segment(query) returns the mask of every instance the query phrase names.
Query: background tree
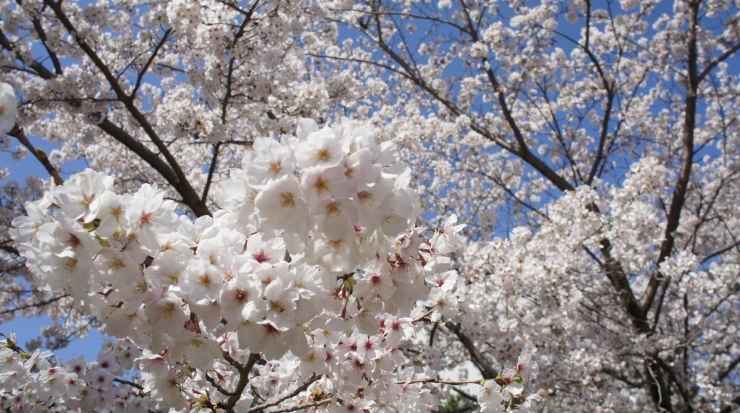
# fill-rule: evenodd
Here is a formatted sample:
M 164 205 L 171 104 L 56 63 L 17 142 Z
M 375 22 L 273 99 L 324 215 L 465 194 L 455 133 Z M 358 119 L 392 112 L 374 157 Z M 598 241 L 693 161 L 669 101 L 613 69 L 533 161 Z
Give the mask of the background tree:
M 509 351 L 519 340 L 534 343 L 543 356 L 540 383 L 547 392 L 547 411 L 645 411 L 646 407 L 668 412 L 731 411 L 740 399 L 738 331 L 738 228 L 735 207 L 738 191 L 738 68 L 736 54 L 740 46 L 737 3 L 717 1 L 542 1 L 425 1 L 323 2 L 325 15 L 349 33 L 341 44 L 311 51 L 331 61 L 336 69 L 365 74 L 357 83 L 371 85 L 355 94 L 356 105 L 390 135 L 399 137 L 424 189 L 428 204 L 438 213 L 455 212 L 475 222 L 466 228 L 471 245 L 459 262 L 468 281 L 481 291 L 478 309 L 457 324 L 431 329 L 441 346 L 458 339 L 457 351 L 443 352 L 449 365 L 471 358 L 484 378 L 513 356 Z
M 534 357 L 543 369 L 538 379 L 544 411 L 645 411 L 730 411 L 740 400 L 738 314 L 737 167 L 737 71 L 734 57 L 740 46 L 737 5 L 718 1 L 635 2 L 545 1 L 541 3 L 473 1 L 428 3 L 412 1 L 225 2 L 123 2 L 87 4 L 28 0 L 0 5 L 3 81 L 14 85 L 21 98 L 18 130 L 61 142 L 61 159 L 82 158 L 114 177 L 120 191 L 134 191 L 146 183 L 155 183 L 194 217 L 213 212 L 213 185 L 238 166 L 256 137 L 292 133 L 297 115 L 326 120 L 329 107 L 340 106 L 349 115 L 370 120 L 383 138 L 400 143 L 435 222 L 453 212 L 466 217 L 469 248 L 453 261 L 465 282 L 465 292 L 429 323 L 426 336 L 408 349 L 438 367 L 454 369 L 470 361 L 483 379 L 503 379 L 503 366 L 512 365 L 526 342 L 538 348 Z M 502 407 L 484 397 L 462 407 L 489 409 Z M 38 295 L 37 304 L 59 296 Z M 423 253 L 434 257 L 436 244 Z

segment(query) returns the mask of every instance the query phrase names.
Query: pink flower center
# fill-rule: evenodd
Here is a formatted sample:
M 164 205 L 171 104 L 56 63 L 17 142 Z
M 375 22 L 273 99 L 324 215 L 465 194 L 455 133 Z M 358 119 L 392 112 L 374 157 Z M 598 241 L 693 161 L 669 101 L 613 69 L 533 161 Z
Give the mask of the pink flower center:
M 252 256 L 257 262 L 261 263 L 266 262 L 270 259 L 268 255 L 264 250 L 260 249 L 260 251 Z

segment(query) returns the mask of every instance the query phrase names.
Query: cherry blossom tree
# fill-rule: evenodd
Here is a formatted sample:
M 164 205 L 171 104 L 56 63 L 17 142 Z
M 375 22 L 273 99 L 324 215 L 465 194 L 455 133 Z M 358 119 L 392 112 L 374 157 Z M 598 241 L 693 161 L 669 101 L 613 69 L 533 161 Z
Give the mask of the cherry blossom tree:
M 44 165 L 53 181 L 10 191 L 4 233 L 17 244 L 5 243 L 8 316 L 26 308 L 67 314 L 75 326 L 97 325 L 111 336 L 96 361 L 72 360 L 62 366 L 47 353 L 24 349 L 10 336 L 3 351 L 3 407 L 47 409 L 286 411 L 308 410 L 353 411 L 732 411 L 740 402 L 738 243 L 737 52 L 740 47 L 739 6 L 729 1 L 474 1 L 196 1 L 23 1 L 0 3 L 1 95 L 0 131 L 8 133 Z M 57 173 L 62 160 L 82 158 L 92 168 L 70 177 Z M 48 155 L 33 148 L 26 134 L 59 142 L 60 149 Z M 16 218 L 25 197 L 27 218 Z M 340 112 L 368 125 L 341 120 Z M 52 337 L 73 333 L 67 326 Z
M 360 74 L 350 108 L 401 142 L 427 205 L 441 217 L 453 212 L 465 217 L 468 248 L 454 259 L 461 275 L 481 295 L 472 315 L 430 329 L 449 366 L 470 358 L 484 378 L 495 374 L 495 367 L 513 360 L 522 341 L 537 347 L 541 372 L 537 378 L 547 411 L 734 411 L 740 402 L 740 351 L 737 324 L 740 306 L 738 223 L 738 50 L 740 46 L 740 12 L 736 1 L 510 1 L 442 0 L 437 2 L 362 0 L 320 2 L 326 25 L 340 26 L 336 43 L 309 51 L 329 61 L 334 71 Z
M 428 230 L 415 224 L 422 208 L 408 169 L 399 161 L 390 138 L 331 114 L 327 108 L 341 101 L 351 77 L 321 71 L 304 48 L 318 37 L 300 37 L 303 27 L 313 27 L 313 3 L 304 2 L 120 2 L 74 3 L 49 0 L 0 4 L 2 60 L 1 133 L 12 136 L 45 167 L 51 178 L 44 191 L 17 196 L 6 231 L 16 248 L 7 251 L 17 265 L 24 258 L 28 272 L 6 274 L 16 283 L 40 293 L 29 306 L 53 315 L 63 302 L 73 309 L 65 318 L 97 326 L 109 336 L 96 360 L 73 359 L 63 364 L 49 352 L 23 348 L 11 334 L 2 349 L 2 408 L 15 411 L 121 410 L 303 411 L 436 410 L 454 386 L 473 385 L 473 390 L 455 389 L 470 405 L 493 411 L 529 408 L 538 397 L 528 387 L 538 368 L 526 350 L 521 362 L 485 379 L 442 380 L 438 352 L 430 351 L 416 332 L 426 323 L 452 322 L 463 310 L 471 292 L 452 267 L 449 255 L 463 247 L 454 215 L 441 228 Z M 64 159 L 85 159 L 91 168 L 68 177 L 58 171 Z M 49 155 L 33 147 L 28 135 L 42 136 L 62 146 Z M 24 197 L 25 215 L 15 216 Z M 24 306 L 14 306 L 7 313 L 15 316 Z M 332 118 L 334 127 L 317 125 Z

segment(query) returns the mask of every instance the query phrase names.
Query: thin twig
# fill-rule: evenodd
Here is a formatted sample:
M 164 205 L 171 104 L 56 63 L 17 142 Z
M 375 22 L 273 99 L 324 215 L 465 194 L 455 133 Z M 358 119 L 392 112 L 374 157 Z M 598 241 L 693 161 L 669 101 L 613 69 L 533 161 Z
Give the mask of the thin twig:
M 308 388 L 311 384 L 315 382 L 322 377 L 314 374 L 303 384 L 288 394 L 274 401 L 263 404 L 254 408 L 250 409 L 247 413 L 253 413 L 262 411 L 267 408 L 278 405 L 279 404 L 286 400 L 296 396 L 297 395 Z M 279 410 L 282 411 L 292 411 L 290 410 Z
M 59 186 L 64 184 L 64 181 L 61 177 L 56 169 L 51 163 L 43 150 L 35 148 L 28 138 L 26 136 L 24 131 L 16 124 L 13 129 L 9 133 L 9 135 L 14 137 L 25 147 L 31 152 L 53 178 L 55 185 Z

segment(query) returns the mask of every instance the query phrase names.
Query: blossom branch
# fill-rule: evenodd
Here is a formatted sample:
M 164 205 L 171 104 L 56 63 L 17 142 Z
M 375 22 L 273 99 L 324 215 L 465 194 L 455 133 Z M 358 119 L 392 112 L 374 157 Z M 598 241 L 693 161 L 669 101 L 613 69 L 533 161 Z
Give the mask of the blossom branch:
M 667 218 L 663 241 L 660 246 L 660 251 L 656 264 L 657 268 L 672 253 L 675 242 L 675 232 L 678 227 L 687 193 L 693 162 L 698 90 L 700 80 L 698 70 L 698 47 L 697 43 L 699 11 L 700 1 L 689 1 L 689 10 L 688 55 L 687 59 L 688 68 L 682 141 L 682 156 L 680 172 L 676 183 Z M 651 276 L 641 307 L 643 313 L 647 314 L 652 306 L 659 287 L 663 281 L 667 282 L 667 278 L 661 275 L 659 269 L 656 269 Z M 657 323 L 659 314 L 656 310 L 655 322 Z
M 59 174 L 56 169 L 51 163 L 43 150 L 35 148 L 28 138 L 26 136 L 23 130 L 16 124 L 14 128 L 8 133 L 17 139 L 23 146 L 27 148 L 42 165 L 53 179 L 56 186 L 57 185 L 63 185 L 64 181 Z
M 254 408 L 250 409 L 247 413 L 253 413 L 258 412 L 270 407 L 278 405 L 284 401 L 296 396 L 308 388 L 312 384 L 320 379 L 322 376 L 314 374 L 304 383 L 298 387 L 288 394 L 274 401 L 263 404 Z M 293 411 L 291 410 L 284 410 L 287 411 Z
M 410 321 L 413 323 L 416 323 L 421 321 L 423 320 L 434 312 L 434 308 L 432 308 L 422 315 Z
M 109 69 L 97 54 L 79 34 L 62 9 L 61 3 L 57 3 L 52 0 L 44 0 L 45 4 L 52 10 L 61 23 L 74 39 L 77 44 L 100 71 L 106 79 L 117 96 L 164 157 L 176 177 L 175 186 L 187 204 L 197 216 L 210 215 L 210 211 L 200 199 L 177 161 L 146 118 L 135 105 L 133 100 L 123 89 Z
M 509 152 L 527 162 L 563 192 L 572 190 L 575 188 L 540 159 L 531 153 L 524 143 L 524 138 L 505 101 L 504 93 L 498 93 L 498 99 L 507 122 L 520 144 L 520 148 L 516 148 L 501 138 L 496 136 L 489 130 L 471 121 L 469 125 L 471 129 L 488 139 L 494 142 Z M 443 96 L 423 79 L 420 73 L 412 68 L 410 64 L 397 53 L 393 49 L 383 37 L 383 27 L 377 14 L 374 14 L 376 36 L 369 34 L 369 25 L 361 25 L 360 29 L 366 36 L 374 42 L 392 59 L 404 70 L 403 75 L 432 96 L 436 100 L 457 116 L 465 115 L 463 111 L 451 101 Z M 487 74 L 496 91 L 500 90 L 500 86 L 492 71 L 488 69 Z
M 206 203 L 212 181 L 214 175 L 217 167 L 219 152 L 221 146 L 221 142 L 217 142 L 213 147 L 213 153 L 209 169 L 208 174 L 201 198 L 201 202 Z
M 427 378 L 423 379 L 414 379 L 406 381 L 399 380 L 394 383 L 399 384 L 406 384 L 427 383 L 431 383 L 451 385 L 479 384 L 483 381 L 479 379 L 475 380 L 445 380 L 438 378 Z
M 120 127 L 104 117 L 103 113 L 95 113 L 91 116 L 96 116 L 102 119 L 97 125 L 101 129 L 120 143 L 133 152 L 161 175 L 182 197 L 182 203 L 186 205 L 197 215 L 210 215 L 210 212 L 203 209 L 199 197 L 187 196 L 190 192 L 181 187 L 178 175 L 171 167 L 155 153 Z M 28 65 L 34 70 L 37 75 L 43 79 L 48 80 L 54 79 L 56 75 L 44 67 L 39 61 L 33 60 Z M 17 60 L 24 62 L 26 61 L 19 51 L 15 51 L 12 44 L 0 29 L 0 45 L 6 50 L 14 54 Z
M 0 312 L 0 315 L 11 313 L 18 311 L 22 311 L 22 310 L 35 307 L 39 307 L 51 304 L 69 296 L 69 294 L 64 294 L 59 296 L 40 302 L 30 304 L 17 307 Z
M 495 378 L 498 374 L 493 368 L 491 364 L 487 361 L 481 352 L 477 348 L 471 339 L 462 332 L 460 324 L 456 324 L 451 322 L 448 322 L 444 325 L 453 332 L 469 353 L 472 362 L 474 363 L 481 373 L 484 379 L 491 380 Z
M 465 398 L 469 400 L 473 401 L 477 403 L 477 397 L 473 396 L 468 393 L 457 387 L 453 386 L 452 389 L 452 390 L 456 392 Z
M 36 31 L 49 57 L 52 61 L 53 66 L 56 74 L 59 75 L 63 75 L 63 70 L 59 58 L 55 52 L 49 47 L 48 41 L 48 37 L 38 17 L 33 17 L 31 20 L 35 31 Z M 15 1 L 20 5 L 21 4 L 20 0 Z
M 20 61 L 25 65 L 31 68 L 36 74 L 45 79 L 49 79 L 54 77 L 55 75 L 44 66 L 44 65 L 37 61 L 33 60 L 26 64 L 26 60 L 23 55 L 19 51 L 15 49 L 10 41 L 5 35 L 0 28 L 0 45 L 6 50 L 15 56 L 16 59 Z
M 242 394 L 249 382 L 249 375 L 254 365 L 260 358 L 259 354 L 251 353 L 246 365 L 242 366 L 229 356 L 224 355 L 224 358 L 231 364 L 236 367 L 239 372 L 239 380 L 234 391 L 226 402 L 219 402 L 217 407 L 222 408 L 228 412 L 232 412 L 234 407 L 241 397 Z
M 726 379 L 735 368 L 739 365 L 740 365 L 740 356 L 737 356 L 729 363 L 727 367 L 722 370 L 718 376 L 718 381 L 722 381 Z
M 135 99 L 139 89 L 142 81 L 149 68 L 161 49 L 169 38 L 173 30 L 174 29 L 170 28 L 166 30 L 161 39 L 155 46 L 153 51 L 141 70 L 138 75 L 134 86 L 129 96 L 130 99 Z
M 301 404 L 276 410 L 272 410 L 267 413 L 285 413 L 316 407 L 322 406 L 331 402 L 332 399 L 328 398 L 329 399 L 325 399 L 318 401 L 314 402 L 305 404 Z
M 135 388 L 139 390 L 144 390 L 143 386 L 134 382 L 127 380 L 118 378 L 114 378 L 113 381 L 118 383 L 127 385 Z
M 206 373 L 205 376 L 206 380 L 217 390 L 224 395 L 229 396 L 233 396 L 234 393 L 227 390 L 215 381 L 215 379 L 210 376 Z

